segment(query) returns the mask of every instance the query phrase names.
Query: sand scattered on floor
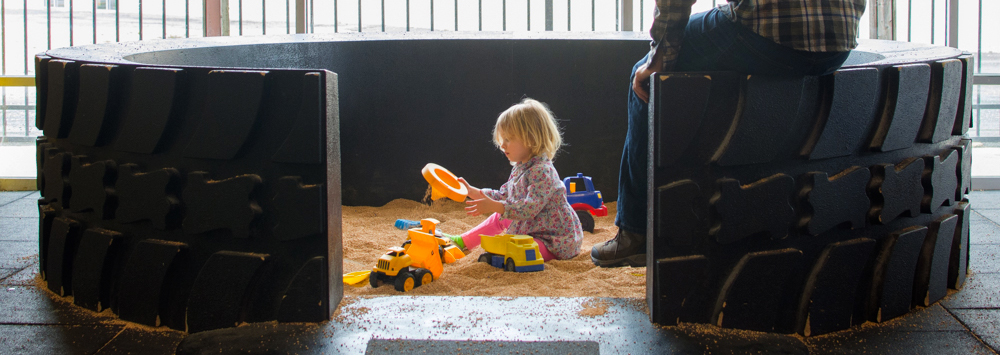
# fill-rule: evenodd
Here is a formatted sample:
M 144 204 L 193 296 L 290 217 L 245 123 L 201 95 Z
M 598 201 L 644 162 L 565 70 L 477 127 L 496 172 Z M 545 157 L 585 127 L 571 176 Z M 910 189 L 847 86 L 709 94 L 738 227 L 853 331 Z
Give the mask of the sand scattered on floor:
M 471 250 L 466 257 L 451 264 L 445 264 L 442 276 L 430 284 L 417 287 L 406 295 L 465 296 L 613 297 L 628 298 L 645 298 L 645 268 L 598 268 L 590 261 L 590 248 L 614 237 L 618 229 L 613 225 L 616 203 L 606 203 L 609 212 L 607 217 L 595 217 L 595 233 L 585 232 L 580 254 L 571 259 L 546 261 L 544 271 L 525 273 L 506 272 L 476 260 L 483 252 L 481 247 Z M 418 220 L 424 218 L 434 218 L 440 221 L 438 229 L 444 233 L 460 234 L 479 224 L 485 216 L 466 216 L 463 204 L 445 199 L 433 202 L 430 206 L 416 201 L 396 199 L 381 207 L 343 207 L 343 272 L 370 270 L 380 255 L 393 246 L 400 246 L 406 238 L 406 232 L 393 227 L 396 219 Z M 366 283 L 361 287 L 344 286 L 344 296 L 383 295 L 402 295 L 389 284 L 373 289 Z
M 578 312 L 580 316 L 587 317 L 594 317 L 601 316 L 607 313 L 608 309 L 612 304 L 605 299 L 595 298 L 586 301 L 582 303 L 582 310 Z
M 54 307 L 56 313 L 65 316 L 71 315 L 82 320 L 82 324 L 109 324 L 120 325 L 127 329 L 136 330 L 148 333 L 158 333 L 163 334 L 172 333 L 179 336 L 183 332 L 164 326 L 153 326 L 122 320 L 108 307 L 102 307 L 102 311 L 98 312 L 76 305 L 73 295 L 61 296 L 49 290 L 47 282 L 41 278 L 39 274 L 35 274 L 29 285 L 17 285 L 20 286 L 25 286 L 28 292 L 44 294 L 55 302 L 62 304 Z M 38 254 L 31 256 L 37 258 Z M 37 267 L 37 265 L 29 266 L 30 267 Z

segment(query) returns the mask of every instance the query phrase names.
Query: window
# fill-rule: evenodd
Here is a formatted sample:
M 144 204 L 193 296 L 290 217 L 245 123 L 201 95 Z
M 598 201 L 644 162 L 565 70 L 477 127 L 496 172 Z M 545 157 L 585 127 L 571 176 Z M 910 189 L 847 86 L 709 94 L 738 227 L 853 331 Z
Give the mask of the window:
M 107 9 L 112 10 L 117 8 L 117 0 L 98 0 L 97 3 L 97 9 Z

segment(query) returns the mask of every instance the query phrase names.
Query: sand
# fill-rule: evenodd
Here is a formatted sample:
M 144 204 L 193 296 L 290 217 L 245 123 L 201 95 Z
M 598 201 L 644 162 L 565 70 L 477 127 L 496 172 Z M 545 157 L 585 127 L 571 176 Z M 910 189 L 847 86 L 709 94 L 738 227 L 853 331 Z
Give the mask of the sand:
M 579 255 L 569 260 L 554 260 L 545 262 L 545 271 L 523 273 L 507 272 L 476 260 L 483 251 L 481 246 L 469 251 L 466 257 L 450 264 L 445 264 L 441 277 L 430 284 L 415 288 L 405 295 L 521 297 L 526 296 L 555 297 L 602 297 L 645 298 L 645 268 L 598 268 L 591 262 L 590 251 L 593 245 L 612 239 L 618 230 L 613 224 L 616 204 L 606 203 L 609 212 L 607 217 L 595 217 L 595 233 L 584 232 L 584 240 Z M 485 216 L 466 216 L 463 204 L 446 199 L 436 200 L 430 206 L 416 201 L 398 199 L 380 207 L 343 207 L 344 272 L 370 270 L 380 255 L 393 246 L 400 246 L 406 238 L 406 232 L 393 227 L 396 219 L 418 220 L 424 218 L 434 218 L 440 221 L 438 229 L 444 233 L 460 234 L 479 224 Z M 389 284 L 374 289 L 365 283 L 360 287 L 345 286 L 344 296 L 385 295 L 402 295 Z

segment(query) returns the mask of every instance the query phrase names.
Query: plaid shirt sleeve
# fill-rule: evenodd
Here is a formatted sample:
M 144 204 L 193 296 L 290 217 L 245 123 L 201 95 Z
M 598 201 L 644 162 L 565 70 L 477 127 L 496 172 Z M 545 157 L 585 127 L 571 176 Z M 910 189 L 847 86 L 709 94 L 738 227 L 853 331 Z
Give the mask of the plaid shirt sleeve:
M 649 58 L 660 58 L 661 67 L 656 71 L 668 71 L 672 69 L 677 59 L 685 28 L 688 22 L 692 6 L 697 0 L 656 0 L 656 7 L 654 11 L 654 20 L 650 29 L 651 43 L 651 49 Z

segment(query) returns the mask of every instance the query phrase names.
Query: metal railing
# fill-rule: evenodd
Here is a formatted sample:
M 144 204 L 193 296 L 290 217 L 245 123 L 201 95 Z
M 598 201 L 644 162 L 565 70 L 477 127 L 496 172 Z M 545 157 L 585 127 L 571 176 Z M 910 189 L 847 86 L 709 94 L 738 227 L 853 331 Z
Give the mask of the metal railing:
M 888 19 L 881 34 L 878 28 L 872 31 L 871 38 L 879 38 L 938 44 L 964 49 L 973 53 L 975 57 L 973 85 L 973 128 L 969 133 L 981 142 L 1000 142 L 1000 43 L 995 35 L 984 39 L 994 41 L 986 44 L 983 37 L 984 27 L 991 27 L 985 31 L 992 34 L 997 32 L 996 24 L 983 22 L 984 14 L 1000 13 L 1000 3 L 995 1 L 973 0 L 870 0 L 870 6 L 886 6 L 880 10 L 892 12 L 883 17 Z M 905 13 L 905 21 L 897 20 L 897 15 L 901 15 Z M 971 42 L 974 46 L 964 45 Z M 870 7 L 868 13 L 872 12 Z
M 429 31 L 645 31 L 651 20 L 654 0 L 278 0 L 61 0 L 0 0 L 0 21 L 3 31 L 0 41 L 0 83 L 2 87 L 2 115 L 0 119 L 0 137 L 33 137 L 41 133 L 34 129 L 34 88 L 26 84 L 34 74 L 33 55 L 52 48 L 97 43 L 141 40 L 155 38 L 186 38 L 230 34 L 230 28 L 235 27 L 235 35 L 264 35 L 278 32 L 291 33 Z M 976 54 L 973 135 L 980 137 L 1000 137 L 997 114 L 1000 110 L 1000 65 L 1000 42 L 995 36 L 986 38 L 997 43 L 984 43 L 983 13 L 1000 13 L 1000 2 L 977 0 L 870 0 L 867 18 L 877 2 L 894 4 L 892 11 L 906 14 L 906 21 L 893 21 L 892 38 L 957 46 L 959 41 L 976 45 L 961 47 Z M 696 13 L 725 2 L 721 0 L 701 0 L 692 9 Z M 862 21 L 862 34 L 867 33 L 868 19 Z

